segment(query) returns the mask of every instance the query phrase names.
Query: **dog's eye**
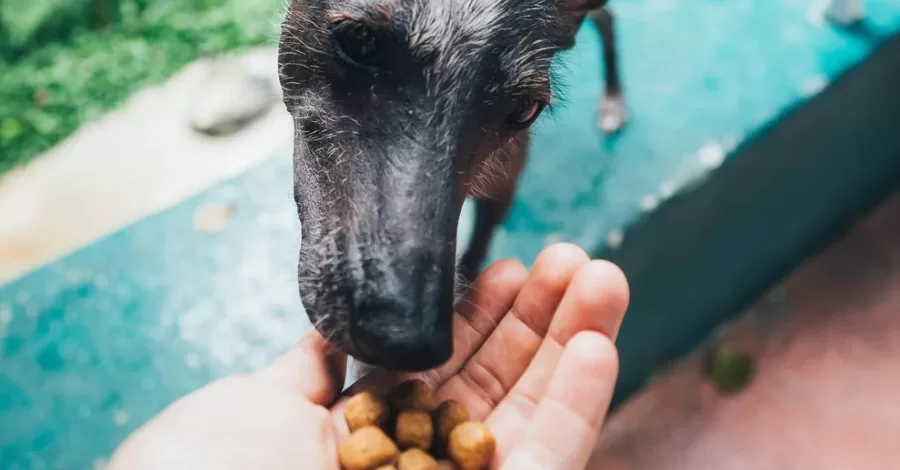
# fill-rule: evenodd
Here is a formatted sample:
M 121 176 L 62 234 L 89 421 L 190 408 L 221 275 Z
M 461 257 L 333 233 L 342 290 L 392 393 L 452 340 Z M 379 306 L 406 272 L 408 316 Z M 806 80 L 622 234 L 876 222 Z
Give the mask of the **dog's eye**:
M 524 129 L 529 127 L 539 117 L 545 106 L 545 103 L 537 100 L 525 100 L 511 113 L 508 119 L 509 125 L 516 129 Z
M 366 68 L 370 68 L 376 65 L 380 58 L 381 47 L 377 34 L 370 28 L 360 23 L 349 21 L 342 21 L 334 24 L 332 32 L 337 51 L 343 60 L 354 66 Z

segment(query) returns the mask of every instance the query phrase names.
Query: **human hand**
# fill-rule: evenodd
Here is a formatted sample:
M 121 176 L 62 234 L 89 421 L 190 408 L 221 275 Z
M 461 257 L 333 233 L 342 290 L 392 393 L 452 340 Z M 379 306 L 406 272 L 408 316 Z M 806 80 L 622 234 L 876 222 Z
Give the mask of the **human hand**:
M 401 374 L 377 370 L 365 376 L 341 396 L 347 357 L 329 351 L 323 337 L 312 331 L 298 345 L 263 371 L 219 380 L 177 401 L 131 436 L 115 453 L 109 468 L 131 470 L 197 468 L 240 469 L 248 468 L 337 470 L 336 445 L 349 434 L 341 412 L 347 396 L 360 389 L 382 391 L 413 376 L 430 384 L 439 400 L 453 398 L 462 402 L 473 419 L 485 421 L 498 439 L 494 468 L 524 470 L 557 470 L 583 468 L 596 442 L 611 398 L 618 366 L 614 340 L 628 302 L 628 286 L 620 271 L 607 262 L 590 260 L 581 249 L 563 243 L 543 250 L 530 272 L 514 261 L 496 262 L 481 275 L 458 306 L 454 322 L 454 356 L 437 370 L 419 374 Z

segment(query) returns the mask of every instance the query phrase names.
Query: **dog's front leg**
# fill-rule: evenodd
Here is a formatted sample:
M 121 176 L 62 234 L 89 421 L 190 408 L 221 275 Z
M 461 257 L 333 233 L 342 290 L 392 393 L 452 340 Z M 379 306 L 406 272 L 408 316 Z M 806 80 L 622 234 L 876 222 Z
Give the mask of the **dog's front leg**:
M 507 214 L 513 199 L 513 191 L 505 192 L 499 199 L 475 199 L 475 222 L 471 241 L 460 261 L 459 268 L 459 273 L 467 284 L 471 283 L 479 275 L 488 250 L 490 242 L 496 227 L 500 225 Z
M 458 271 L 468 285 L 479 275 L 487 254 L 492 237 L 496 229 L 505 219 L 513 202 L 518 179 L 526 159 L 528 140 L 527 136 L 516 142 L 511 142 L 509 146 L 496 153 L 484 163 L 484 167 L 469 191 L 475 202 L 475 221 L 471 240 L 460 261 Z
M 825 13 L 826 17 L 834 24 L 841 27 L 849 27 L 857 24 L 863 20 L 865 15 L 863 7 L 862 0 L 829 0 Z

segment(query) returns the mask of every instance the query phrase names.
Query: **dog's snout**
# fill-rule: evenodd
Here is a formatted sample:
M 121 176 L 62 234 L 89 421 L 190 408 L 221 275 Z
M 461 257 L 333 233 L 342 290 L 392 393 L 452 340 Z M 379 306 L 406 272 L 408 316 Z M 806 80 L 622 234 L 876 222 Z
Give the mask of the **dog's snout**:
M 438 367 L 449 359 L 452 353 L 452 340 L 450 332 L 410 325 L 392 325 L 374 321 L 360 323 L 353 335 L 353 342 L 362 355 L 377 365 L 393 370 L 406 371 L 421 371 Z
M 446 362 L 452 353 L 452 293 L 444 292 L 446 284 L 439 279 L 423 275 L 421 270 L 409 270 L 402 276 L 394 276 L 391 282 L 377 282 L 373 293 L 357 299 L 355 311 L 351 315 L 351 339 L 361 356 L 374 364 L 394 370 L 419 371 L 434 368 Z

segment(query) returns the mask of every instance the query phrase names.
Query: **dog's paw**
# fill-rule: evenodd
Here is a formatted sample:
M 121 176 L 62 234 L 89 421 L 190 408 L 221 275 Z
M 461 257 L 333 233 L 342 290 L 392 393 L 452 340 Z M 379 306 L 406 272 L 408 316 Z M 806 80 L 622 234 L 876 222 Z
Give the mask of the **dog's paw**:
M 603 98 L 598 106 L 597 119 L 598 128 L 605 133 L 610 134 L 617 132 L 626 124 L 628 117 L 624 99 L 622 95 L 611 95 Z
M 861 0 L 830 0 L 824 12 L 824 16 L 828 21 L 837 26 L 845 28 L 854 26 L 862 22 L 865 18 Z

